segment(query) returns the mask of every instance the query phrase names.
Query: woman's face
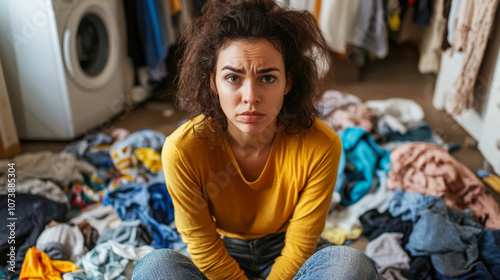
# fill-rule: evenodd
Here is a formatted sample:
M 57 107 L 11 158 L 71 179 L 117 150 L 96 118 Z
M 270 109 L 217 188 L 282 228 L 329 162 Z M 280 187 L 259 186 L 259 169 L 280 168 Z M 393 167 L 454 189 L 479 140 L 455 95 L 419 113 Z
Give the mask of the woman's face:
M 266 39 L 252 41 L 244 40 L 233 40 L 224 48 L 220 50 L 216 64 L 215 78 L 212 72 L 212 89 L 219 95 L 220 105 L 227 118 L 228 128 L 229 133 L 258 134 L 268 128 L 274 129 L 277 116 L 283 106 L 284 96 L 291 90 L 291 81 L 287 78 L 282 54 Z

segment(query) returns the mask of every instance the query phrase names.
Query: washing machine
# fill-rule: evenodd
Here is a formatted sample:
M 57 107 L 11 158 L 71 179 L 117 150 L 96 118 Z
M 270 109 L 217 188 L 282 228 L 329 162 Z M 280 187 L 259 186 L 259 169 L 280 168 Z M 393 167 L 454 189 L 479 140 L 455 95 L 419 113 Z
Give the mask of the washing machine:
M 19 138 L 27 140 L 69 140 L 90 132 L 95 128 L 109 123 L 110 119 L 123 112 L 125 99 L 122 67 L 123 47 L 121 43 L 120 12 L 119 0 L 1 0 L 0 5 L 0 56 Z

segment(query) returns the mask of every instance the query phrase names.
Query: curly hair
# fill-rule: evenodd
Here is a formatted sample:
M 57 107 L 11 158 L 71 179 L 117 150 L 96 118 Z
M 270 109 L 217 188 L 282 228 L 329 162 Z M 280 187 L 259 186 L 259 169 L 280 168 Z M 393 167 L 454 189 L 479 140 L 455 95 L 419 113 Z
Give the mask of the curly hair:
M 308 129 L 314 122 L 314 116 L 318 114 L 313 103 L 318 93 L 320 75 L 317 62 L 329 66 L 331 59 L 327 45 L 315 18 L 307 11 L 289 10 L 280 6 L 273 0 L 208 0 L 203 7 L 201 16 L 192 20 L 188 25 L 181 36 L 180 45 L 184 52 L 179 64 L 179 87 L 177 97 L 180 106 L 189 113 L 191 118 L 202 114 L 206 117 L 199 123 L 204 128 L 208 123 L 215 135 L 222 130 L 227 130 L 227 119 L 220 105 L 218 95 L 213 92 L 210 86 L 210 71 L 216 72 L 215 68 L 219 51 L 232 41 L 241 39 L 250 40 L 266 39 L 274 45 L 283 57 L 287 78 L 291 78 L 292 84 L 291 91 L 285 96 L 284 103 L 277 117 L 285 127 L 285 131 L 290 134 L 298 133 L 303 129 Z

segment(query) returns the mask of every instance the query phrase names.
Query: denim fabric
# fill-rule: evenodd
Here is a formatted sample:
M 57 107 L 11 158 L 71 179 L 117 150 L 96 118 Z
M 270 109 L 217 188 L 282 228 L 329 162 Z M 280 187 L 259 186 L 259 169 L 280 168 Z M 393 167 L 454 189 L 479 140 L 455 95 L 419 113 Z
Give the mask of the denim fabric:
M 387 172 L 390 170 L 390 152 L 379 148 L 368 132 L 358 127 L 350 127 L 339 134 L 342 141 L 342 145 L 346 158 L 346 164 L 345 173 L 348 183 L 341 189 L 336 189 L 340 194 L 342 198 L 341 203 L 345 205 L 351 205 L 358 201 L 368 192 L 372 185 L 377 170 L 383 170 Z
M 377 271 L 373 262 L 360 251 L 350 247 L 344 246 L 330 246 L 317 252 L 306 261 L 299 271 L 294 279 L 299 280 L 336 279 L 362 280 L 379 279 Z M 153 251 L 144 257 L 136 266 L 131 280 L 167 279 L 176 280 L 207 280 L 208 278 L 202 274 L 192 261 L 180 253 L 176 251 L 168 249 L 162 249 Z
M 474 266 L 472 272 L 463 275 L 459 277 L 450 277 L 443 275 L 439 273 L 436 274 L 436 279 L 441 280 L 478 280 L 476 279 L 485 280 L 495 280 L 499 278 L 492 278 L 485 265 L 481 262 L 480 262 L 475 265 Z
M 122 220 L 131 221 L 139 219 L 143 224 L 147 225 L 153 238 L 152 246 L 156 248 L 171 248 L 175 242 L 178 242 L 180 238 L 177 233 L 166 225 L 156 220 L 152 216 L 152 211 L 150 205 L 151 194 L 149 193 L 147 185 L 132 183 L 108 193 L 102 201 L 103 205 L 112 205 Z M 160 210 L 157 207 L 155 211 Z M 153 198 L 155 195 L 153 192 Z
M 150 199 L 150 206 L 152 210 L 152 215 L 154 219 L 164 224 L 168 224 L 174 220 L 174 209 L 172 199 L 167 189 L 165 182 L 161 182 L 159 183 L 154 183 L 149 185 L 148 189 L 151 196 Z
M 252 239 L 223 238 L 223 241 L 230 256 L 236 260 L 241 268 L 249 278 L 253 278 L 253 277 L 265 279 L 269 274 L 276 258 L 280 256 L 285 243 L 286 232 L 281 233 L 271 234 L 260 238 Z M 325 239 L 321 238 L 316 248 L 316 252 L 322 249 L 333 245 Z
M 359 250 L 346 246 L 331 246 L 317 252 L 303 264 L 294 279 L 295 280 L 306 280 L 329 279 L 344 279 L 349 280 L 368 279 L 379 279 L 379 277 L 375 264 L 365 255 Z
M 170 249 L 159 249 L 148 254 L 136 265 L 132 276 L 132 280 L 146 280 L 157 279 L 180 280 L 209 280 L 196 266 L 189 258 L 178 252 Z
M 285 244 L 285 233 L 278 233 L 265 236 L 261 238 L 252 239 L 223 238 L 224 244 L 230 256 L 234 258 L 238 263 L 240 267 L 245 273 L 248 278 L 256 277 L 265 279 L 269 274 L 274 263 L 274 260 L 281 255 L 281 251 Z
M 407 192 L 403 190 L 395 190 L 393 198 L 390 200 L 388 209 L 391 215 L 396 217 L 401 215 L 401 220 L 404 221 L 410 220 L 415 222 L 418 214 L 420 210 L 424 209 L 431 205 L 435 203 L 438 198 L 431 196 L 425 196 L 420 193 L 416 192 Z
M 446 276 L 457 277 L 470 273 L 474 268 L 479 256 L 478 247 L 478 240 L 483 230 L 474 220 L 470 211 L 454 211 L 445 204 L 441 197 L 435 204 L 420 212 L 411 234 L 406 248 L 412 256 L 430 256 L 433 264 L 437 272 Z
M 500 279 L 500 230 L 485 230 L 484 234 L 481 236 L 479 246 L 480 260 L 485 264 L 493 279 Z

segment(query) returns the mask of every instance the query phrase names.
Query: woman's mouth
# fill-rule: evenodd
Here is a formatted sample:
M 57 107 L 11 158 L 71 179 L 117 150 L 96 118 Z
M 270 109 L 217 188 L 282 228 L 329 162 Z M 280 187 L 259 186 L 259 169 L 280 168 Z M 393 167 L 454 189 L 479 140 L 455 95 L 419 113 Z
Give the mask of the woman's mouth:
M 255 122 L 260 120 L 265 116 L 263 113 L 256 111 L 247 111 L 238 115 L 239 118 L 245 121 L 250 122 Z

